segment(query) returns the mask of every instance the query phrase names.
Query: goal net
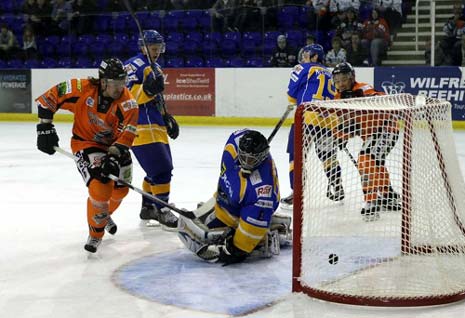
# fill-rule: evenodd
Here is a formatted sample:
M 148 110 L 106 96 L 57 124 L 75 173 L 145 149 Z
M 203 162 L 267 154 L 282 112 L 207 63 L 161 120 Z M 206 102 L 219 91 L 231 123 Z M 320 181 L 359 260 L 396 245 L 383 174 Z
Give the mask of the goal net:
M 299 106 L 295 118 L 293 291 L 306 293 L 317 298 L 342 303 L 379 306 L 416 306 L 442 304 L 465 298 L 465 187 L 456 154 L 451 125 L 451 106 L 449 102 L 407 94 L 392 95 L 308 103 Z

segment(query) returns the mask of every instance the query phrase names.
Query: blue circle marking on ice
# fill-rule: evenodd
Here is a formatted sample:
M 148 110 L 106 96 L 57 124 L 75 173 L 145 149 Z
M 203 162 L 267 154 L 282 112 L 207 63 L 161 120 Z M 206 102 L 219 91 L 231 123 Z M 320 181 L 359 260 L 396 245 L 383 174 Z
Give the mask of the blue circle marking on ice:
M 292 265 L 291 260 L 292 248 L 283 248 L 280 255 L 267 259 L 248 260 L 243 263 L 226 266 L 204 262 L 188 251 L 183 249 L 172 252 L 159 254 L 136 260 L 118 269 L 113 276 L 115 282 L 123 289 L 134 295 L 160 303 L 201 311 L 221 313 L 232 315 L 240 315 L 257 310 L 283 297 L 291 292 Z

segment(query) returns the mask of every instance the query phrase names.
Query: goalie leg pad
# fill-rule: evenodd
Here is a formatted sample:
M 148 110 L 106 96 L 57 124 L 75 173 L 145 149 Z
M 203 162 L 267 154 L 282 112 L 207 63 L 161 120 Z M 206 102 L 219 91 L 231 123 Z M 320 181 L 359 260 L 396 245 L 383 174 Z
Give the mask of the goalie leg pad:
M 276 213 L 272 216 L 271 220 L 270 231 L 272 231 L 277 230 L 277 231 L 279 235 L 279 244 L 282 246 L 288 245 L 292 245 L 292 231 L 290 228 L 292 222 L 292 218 L 290 216 Z
M 264 242 L 260 244 L 252 251 L 251 256 L 255 257 L 268 258 L 272 257 L 274 255 L 279 255 L 280 253 L 280 236 L 278 232 L 278 230 L 274 230 L 267 232 L 267 233 L 263 241 Z
M 180 216 L 178 223 L 178 236 L 181 241 L 188 249 L 201 258 L 210 261 L 215 261 L 219 254 L 219 250 L 215 245 L 223 242 L 224 238 L 224 228 L 210 230 L 202 223 L 197 219 L 193 220 Z

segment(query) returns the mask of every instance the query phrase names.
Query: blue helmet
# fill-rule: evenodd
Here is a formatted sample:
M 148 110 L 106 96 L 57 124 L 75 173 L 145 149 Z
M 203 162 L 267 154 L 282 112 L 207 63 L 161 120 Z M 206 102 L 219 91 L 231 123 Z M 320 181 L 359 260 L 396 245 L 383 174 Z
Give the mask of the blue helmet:
M 312 44 L 304 47 L 303 50 L 304 53 L 307 52 L 309 53 L 310 57 L 312 57 L 317 54 L 318 56 L 318 60 L 319 62 L 323 62 L 325 55 L 323 47 L 319 44 Z
M 143 33 L 143 38 L 139 36 L 138 42 L 138 46 L 142 48 L 143 46 L 144 48 L 144 41 L 147 46 L 153 44 L 160 44 L 162 45 L 162 49 L 160 53 L 164 53 L 165 48 L 165 44 L 163 36 L 158 32 L 155 30 L 144 30 Z

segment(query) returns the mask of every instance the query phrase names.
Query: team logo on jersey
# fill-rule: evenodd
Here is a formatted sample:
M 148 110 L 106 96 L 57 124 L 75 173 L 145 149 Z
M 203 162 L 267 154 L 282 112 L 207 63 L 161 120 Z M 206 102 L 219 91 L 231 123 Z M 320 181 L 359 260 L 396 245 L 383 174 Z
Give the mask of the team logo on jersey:
M 138 104 L 137 103 L 134 99 L 131 99 L 121 103 L 121 105 L 124 110 L 124 111 L 128 111 L 132 109 L 138 108 Z
M 71 93 L 72 89 L 72 85 L 70 80 L 63 82 L 58 84 L 57 86 L 58 94 L 59 97 L 63 96 L 63 95 Z
M 87 106 L 92 107 L 93 107 L 95 102 L 93 98 L 91 97 L 87 97 L 86 102 L 85 102 Z
M 272 191 L 272 186 L 270 185 L 264 185 L 259 187 L 258 187 L 254 190 L 256 190 L 257 197 L 271 197 Z
M 250 176 L 249 179 L 252 185 L 255 185 L 261 183 L 262 181 L 261 174 L 260 176 L 259 170 L 254 170 Z
M 259 207 L 266 208 L 273 208 L 273 202 L 268 200 L 258 200 L 254 205 Z M 263 216 L 259 216 L 259 218 L 263 218 Z
M 303 69 L 303 67 L 299 64 L 297 64 L 296 67 L 295 65 L 293 70 L 296 74 L 300 74 L 300 73 Z

